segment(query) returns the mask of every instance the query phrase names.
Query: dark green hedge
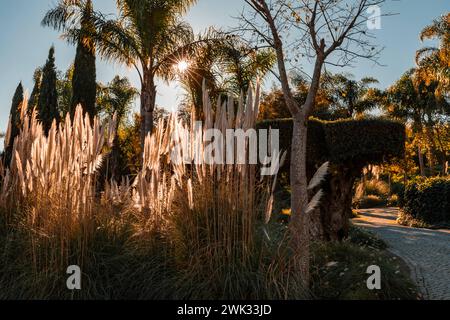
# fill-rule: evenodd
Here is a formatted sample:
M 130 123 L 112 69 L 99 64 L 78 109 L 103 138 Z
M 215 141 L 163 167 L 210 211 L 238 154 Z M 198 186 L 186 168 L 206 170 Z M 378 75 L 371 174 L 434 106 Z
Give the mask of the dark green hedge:
M 374 119 L 326 121 L 311 119 L 308 125 L 308 162 L 312 164 L 318 164 L 328 161 L 338 164 L 349 162 L 354 162 L 372 164 L 376 164 L 397 157 L 402 158 L 404 153 L 405 129 L 404 125 L 398 122 L 381 119 Z M 263 129 L 271 128 L 280 130 L 280 148 L 284 150 L 290 150 L 292 137 L 292 119 L 281 119 L 277 120 L 269 120 L 258 123 L 258 128 Z
M 450 178 L 431 178 L 421 181 L 408 183 L 405 189 L 403 200 L 404 201 L 403 208 L 404 212 L 410 215 L 414 218 L 429 224 L 450 223 Z

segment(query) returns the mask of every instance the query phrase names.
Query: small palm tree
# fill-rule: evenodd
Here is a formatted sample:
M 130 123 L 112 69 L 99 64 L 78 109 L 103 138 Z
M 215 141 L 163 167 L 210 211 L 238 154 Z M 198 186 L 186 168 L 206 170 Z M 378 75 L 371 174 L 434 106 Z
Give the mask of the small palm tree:
M 370 86 L 373 84 L 377 84 L 378 80 L 371 77 L 365 77 L 358 81 L 351 79 L 352 75 L 340 74 L 331 75 L 327 74 L 324 77 L 324 85 L 330 96 L 332 103 L 336 108 L 344 110 L 347 117 L 352 117 L 356 116 L 361 117 L 366 112 L 375 108 L 380 100 L 381 96 L 381 92 Z
M 228 76 L 226 80 L 225 88 L 229 91 L 239 95 L 243 92 L 247 92 L 250 84 L 255 85 L 255 82 L 258 78 L 263 79 L 272 68 L 276 61 L 276 56 L 273 50 L 265 49 L 261 49 L 257 50 L 248 46 L 235 37 L 227 41 L 221 46 L 221 59 L 220 63 L 222 68 Z
M 96 39 L 99 52 L 105 58 L 123 63 L 136 69 L 139 75 L 141 86 L 141 144 L 144 143 L 145 136 L 153 130 L 153 114 L 155 107 L 157 90 L 155 83 L 156 77 L 167 81 L 172 80 L 175 74 L 174 64 L 190 53 L 195 46 L 194 35 L 191 27 L 180 18 L 197 0 L 116 0 L 119 12 L 117 19 L 107 19 L 101 16 L 97 17 L 96 24 L 98 34 Z
M 440 42 L 438 47 L 426 47 L 422 48 L 416 52 L 416 62 L 418 66 L 417 72 L 421 77 L 429 82 L 434 79 L 440 82 L 439 89 L 444 90 L 448 93 L 448 89 L 450 88 L 450 12 L 433 21 L 431 25 L 425 27 L 420 34 L 421 41 L 429 39 L 436 39 Z
M 111 176 L 120 176 L 119 155 L 120 151 L 119 142 L 119 128 L 124 127 L 127 116 L 131 110 L 132 104 L 138 94 L 138 92 L 131 84 L 128 78 L 116 76 L 112 81 L 105 86 L 99 83 L 98 92 L 97 105 L 100 113 L 103 113 L 111 118 L 115 115 L 116 117 L 116 127 L 109 164 Z
M 99 84 L 98 89 L 98 94 L 97 103 L 99 111 L 111 117 L 116 113 L 117 127 L 123 126 L 127 115 L 131 110 L 132 104 L 138 94 L 138 90 L 132 86 L 128 78 L 124 77 L 116 76 L 111 82 L 106 85 Z

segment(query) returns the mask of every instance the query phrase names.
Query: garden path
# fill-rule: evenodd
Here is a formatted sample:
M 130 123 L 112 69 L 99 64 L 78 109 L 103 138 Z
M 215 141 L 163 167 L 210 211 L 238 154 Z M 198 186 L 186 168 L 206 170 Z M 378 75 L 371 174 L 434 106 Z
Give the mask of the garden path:
M 450 300 L 450 230 L 439 230 L 421 229 L 402 226 L 396 223 L 398 208 L 384 208 L 380 209 L 363 209 L 358 211 L 360 217 L 353 219 L 355 225 L 366 228 L 376 234 L 388 244 L 390 251 L 401 258 L 410 266 L 413 278 L 418 284 L 423 294 L 425 299 L 438 300 Z

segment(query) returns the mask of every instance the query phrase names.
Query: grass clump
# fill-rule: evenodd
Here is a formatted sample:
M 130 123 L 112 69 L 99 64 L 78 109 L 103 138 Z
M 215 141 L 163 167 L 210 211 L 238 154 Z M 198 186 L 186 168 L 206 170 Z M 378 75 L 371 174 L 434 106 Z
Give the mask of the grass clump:
M 316 243 L 313 250 L 312 291 L 317 299 L 348 300 L 416 300 L 421 298 L 416 285 L 411 281 L 409 269 L 402 261 L 385 250 L 386 244 L 371 234 L 353 226 L 349 238 L 341 243 Z M 370 275 L 365 272 L 370 265 L 378 265 L 381 270 L 381 290 L 368 290 L 366 281 Z
M 368 195 L 358 199 L 354 202 L 353 206 L 358 209 L 362 209 L 375 208 L 382 207 L 386 206 L 387 202 L 383 199 L 378 196 L 374 195 Z
M 46 136 L 35 114 L 22 120 L 25 128 L 14 142 L 14 155 L 10 170 L 0 170 L 2 223 L 4 229 L 0 263 L 0 297 L 10 299 L 290 299 L 306 297 L 308 293 L 301 285 L 299 272 L 290 268 L 291 255 L 284 239 L 286 233 L 270 225 L 276 177 L 257 178 L 259 169 L 254 165 L 240 164 L 227 165 L 195 163 L 193 143 L 200 148 L 197 155 L 207 154 L 209 143 L 203 139 L 207 129 L 216 128 L 224 132 L 228 129 L 241 129 L 245 131 L 255 126 L 258 110 L 258 101 L 253 94 L 235 104 L 231 98 L 215 114 L 205 90 L 204 101 L 205 124 L 200 135 L 194 135 L 195 114 L 189 124 L 174 116 L 160 121 L 155 132 L 145 140 L 141 170 L 133 182 L 125 178 L 119 183 L 113 180 L 98 186 L 98 171 L 112 144 L 114 123 L 101 124 L 97 117 L 93 122 L 78 108 L 73 121 L 69 116 L 58 128 L 55 123 Z M 83 274 L 82 291 L 72 292 L 66 289 L 66 268 L 71 265 L 79 265 Z
M 357 185 L 355 195 L 353 201 L 353 207 L 360 209 L 373 208 L 386 206 L 388 202 L 389 190 L 388 184 L 381 180 L 371 179 L 372 180 L 362 181 Z

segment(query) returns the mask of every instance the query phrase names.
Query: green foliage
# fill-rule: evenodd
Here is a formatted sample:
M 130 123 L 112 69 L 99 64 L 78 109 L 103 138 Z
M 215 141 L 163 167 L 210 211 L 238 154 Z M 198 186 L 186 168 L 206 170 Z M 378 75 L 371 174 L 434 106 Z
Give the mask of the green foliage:
M 432 228 L 433 226 L 427 223 L 420 219 L 415 218 L 401 210 L 398 215 L 397 222 L 398 224 L 410 227 L 417 228 Z
M 371 85 L 379 83 L 377 79 L 370 77 L 363 78 L 359 81 L 353 80 L 351 75 L 345 74 L 330 74 L 326 73 L 323 77 L 323 87 L 331 104 L 331 108 L 335 113 L 339 113 L 346 117 L 351 118 L 357 116 L 361 116 L 366 112 L 374 109 L 381 98 L 381 93 L 377 90 L 371 87 Z
M 374 195 L 368 195 L 360 198 L 356 200 L 353 204 L 354 207 L 360 209 L 383 207 L 387 204 L 386 200 L 378 196 Z
M 341 162 L 351 160 L 358 162 L 364 162 L 368 164 L 378 164 L 389 158 L 398 157 L 402 157 L 404 152 L 405 128 L 403 124 L 392 121 L 380 119 L 363 119 L 361 120 L 344 120 L 329 122 L 324 126 L 325 136 L 329 153 L 333 162 Z
M 59 121 L 60 117 L 58 106 L 57 79 L 57 74 L 56 70 L 54 53 L 55 53 L 54 47 L 51 47 L 46 64 L 43 68 L 43 73 L 41 86 L 39 96 L 38 104 L 38 108 L 39 119 L 42 121 L 45 131 L 48 132 L 52 124 L 53 120 Z
M 57 87 L 58 95 L 58 108 L 61 114 L 65 114 L 70 113 L 73 94 L 73 90 L 72 83 L 74 69 L 73 65 L 63 74 L 58 71 Z
M 93 10 L 92 1 L 88 0 L 82 10 L 82 14 L 80 24 L 81 35 L 78 40 L 77 49 L 74 65 L 74 69 L 72 83 L 73 93 L 71 107 L 71 113 L 73 114 L 78 104 L 82 105 L 84 111 L 88 113 L 92 119 L 96 114 L 96 92 L 97 88 L 96 77 L 96 61 L 94 41 L 92 35 L 95 34 L 95 27 L 93 17 Z
M 30 115 L 32 111 L 36 108 L 38 103 L 40 90 L 42 78 L 42 69 L 38 67 L 35 71 L 33 76 L 34 86 L 28 102 L 28 112 Z
M 357 186 L 355 194 L 353 201 L 353 206 L 356 208 L 371 208 L 385 206 L 387 202 L 389 194 L 389 187 L 387 183 L 381 180 L 371 179 L 371 180 L 360 182 Z
M 330 161 L 336 164 L 341 164 L 351 162 L 361 164 L 374 164 L 381 163 L 386 160 L 393 157 L 402 157 L 404 152 L 405 130 L 404 125 L 397 122 L 381 119 L 344 120 L 330 121 L 322 121 L 315 119 L 310 119 L 308 126 L 308 154 L 307 161 L 311 164 L 320 164 L 326 161 Z M 280 137 L 280 149 L 286 150 L 290 151 L 292 136 L 292 119 L 264 120 L 258 124 L 258 129 L 279 129 Z
M 370 77 L 363 78 L 358 81 L 353 79 L 352 74 L 334 74 L 326 72 L 321 76 L 320 86 L 315 99 L 315 104 L 312 116 L 322 120 L 335 120 L 349 118 L 361 118 L 369 112 L 377 107 L 383 100 L 384 93 L 372 86 L 379 81 Z M 292 117 L 285 103 L 283 94 L 281 89 L 274 87 L 269 92 L 264 94 L 262 98 L 261 105 L 260 119 L 263 120 Z M 299 74 L 294 76 L 293 83 L 295 87 L 293 89 L 293 97 L 300 106 L 305 103 L 310 87 L 309 81 Z
M 373 179 L 372 180 L 366 181 L 364 185 L 365 191 L 366 194 L 370 195 L 374 195 L 385 198 L 388 196 L 389 192 L 389 187 L 385 181 Z
M 322 299 L 345 300 L 416 300 L 420 298 L 418 290 L 409 277 L 409 269 L 397 257 L 393 256 L 386 251 L 375 248 L 371 246 L 371 240 L 367 246 L 361 244 L 365 242 L 360 239 L 353 240 L 351 237 L 350 239 L 341 243 L 326 243 L 316 244 L 313 248 L 313 252 L 312 289 L 315 296 Z M 382 269 L 381 278 L 381 290 L 368 290 L 366 282 L 368 276 L 366 271 L 369 265 L 377 265 Z M 356 234 L 358 238 L 361 236 Z
M 114 144 L 114 148 L 117 148 L 115 156 L 117 156 L 117 166 L 116 170 L 121 172 L 117 172 L 117 177 L 130 175 L 133 176 L 137 174 L 140 168 L 142 154 L 140 142 L 140 118 L 138 114 L 134 114 L 133 122 L 130 124 L 125 124 L 119 127 L 117 139 Z
M 204 37 L 208 39 L 186 59 L 188 63 L 188 69 L 179 74 L 179 79 L 186 93 L 185 103 L 188 108 L 194 107 L 197 114 L 201 118 L 203 110 L 202 109 L 203 86 L 204 80 L 208 90 L 210 98 L 215 101 L 230 94 L 237 96 L 242 92 L 247 92 L 251 83 L 255 87 L 257 78 L 261 81 L 274 65 L 276 58 L 273 50 L 263 49 L 256 50 L 241 40 L 236 36 L 226 36 L 219 31 L 211 28 Z
M 390 207 L 398 207 L 400 204 L 400 197 L 396 194 L 392 194 L 387 200 L 387 206 Z
M 347 241 L 353 244 L 363 247 L 367 247 L 375 249 L 382 250 L 387 249 L 388 245 L 374 234 L 362 228 L 351 225 L 349 229 L 349 235 Z
M 10 110 L 11 130 L 10 142 L 13 142 L 16 136 L 19 134 L 21 125 L 21 109 L 22 103 L 24 100 L 24 93 L 22 83 L 21 84 L 20 82 L 15 91 L 12 101 L 11 109 Z
M 12 101 L 10 112 L 10 120 L 11 124 L 10 133 L 8 144 L 4 154 L 5 160 L 5 164 L 8 166 L 12 158 L 12 151 L 14 140 L 20 132 L 21 124 L 21 111 L 20 109 L 24 100 L 24 93 L 22 83 L 19 83 L 15 91 Z
M 108 117 L 112 117 L 115 113 L 117 118 L 117 123 L 119 127 L 125 125 L 128 115 L 131 110 L 132 104 L 138 94 L 138 92 L 131 84 L 128 78 L 125 77 L 115 76 L 112 81 L 105 85 L 99 84 L 97 104 L 100 112 L 105 114 Z
M 428 224 L 438 224 L 442 223 L 446 224 L 450 223 L 450 178 L 434 178 L 424 179 L 420 181 L 411 181 L 405 188 L 403 209 L 405 213 L 410 215 L 412 218 L 420 220 Z
M 70 111 L 73 116 L 77 105 L 81 104 L 84 111 L 88 113 L 92 119 L 96 114 L 96 110 L 95 106 L 96 100 L 96 68 L 95 45 L 94 41 L 95 37 L 95 24 L 92 0 L 82 1 L 66 1 L 62 0 L 53 8 L 47 12 L 42 22 L 42 26 L 49 26 L 59 31 L 63 32 L 62 36 L 69 42 L 77 45 L 76 55 L 74 65 L 73 76 L 71 77 L 73 94 L 72 93 L 70 104 Z
M 73 114 L 78 104 L 82 105 L 84 111 L 88 113 L 93 118 L 96 114 L 96 90 L 97 86 L 96 79 L 96 59 L 93 50 L 86 48 L 82 43 L 78 43 L 74 65 L 74 69 L 72 81 L 73 95 L 71 105 L 71 114 Z

